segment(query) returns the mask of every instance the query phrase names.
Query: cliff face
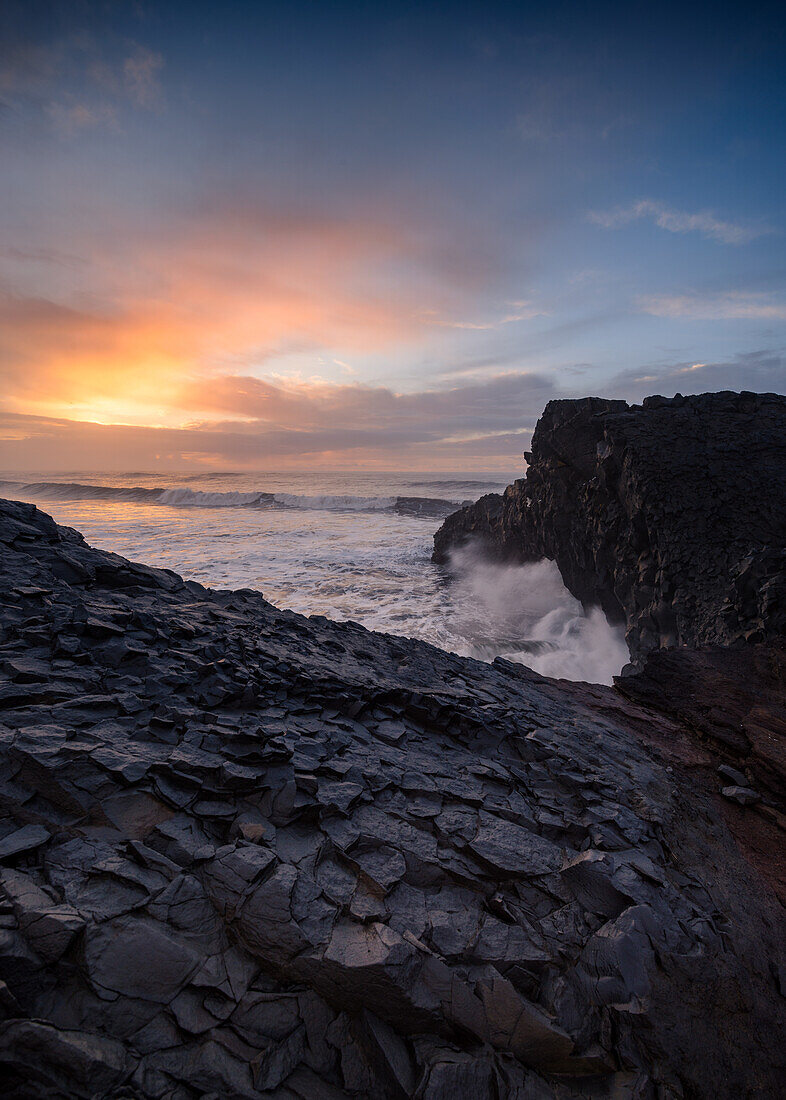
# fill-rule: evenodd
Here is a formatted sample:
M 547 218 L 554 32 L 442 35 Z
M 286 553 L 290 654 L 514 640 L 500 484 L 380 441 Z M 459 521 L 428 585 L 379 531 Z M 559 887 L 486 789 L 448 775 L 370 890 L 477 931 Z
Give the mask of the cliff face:
M 702 720 L 716 729 L 700 697 L 685 714 L 670 711 L 669 667 L 625 681 L 630 693 L 548 680 L 503 661 L 487 666 L 418 643 L 277 610 L 255 592 L 216 592 L 97 550 L 29 505 L 0 502 L 0 1084 L 6 1098 L 162 1098 L 239 1097 L 459 1100 L 715 1100 L 775 1097 L 783 1081 L 786 973 L 778 848 L 782 843 L 783 762 L 776 753 L 778 729 L 749 667 L 729 723 L 747 729 L 746 740 L 714 742 L 695 731 Z M 750 646 L 765 664 L 774 707 L 786 697 L 782 675 L 762 647 Z
M 453 547 L 475 539 L 494 555 L 524 562 L 545 557 L 556 561 L 568 589 L 586 605 L 600 605 L 612 620 L 624 622 L 633 658 L 660 647 L 758 641 L 784 636 L 786 623 L 786 397 L 726 392 L 683 398 L 647 398 L 641 407 L 594 398 L 549 402 L 535 430 L 527 477 L 510 485 L 503 496 L 489 496 L 449 517 L 435 536 L 435 561 L 447 561 Z

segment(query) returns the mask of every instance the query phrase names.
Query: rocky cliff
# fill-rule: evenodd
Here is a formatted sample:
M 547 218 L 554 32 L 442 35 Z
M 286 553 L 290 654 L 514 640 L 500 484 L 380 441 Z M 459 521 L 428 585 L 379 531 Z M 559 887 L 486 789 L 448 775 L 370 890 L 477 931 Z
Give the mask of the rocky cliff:
M 536 428 L 526 477 L 510 485 L 503 496 L 491 495 L 449 517 L 435 536 L 435 561 L 447 561 L 454 547 L 473 539 L 494 555 L 521 561 L 554 559 L 569 590 L 586 605 L 600 605 L 610 619 L 625 623 L 632 658 L 660 647 L 733 643 L 783 637 L 786 632 L 786 398 L 779 395 L 723 392 L 690 397 L 647 398 L 641 406 L 594 398 L 549 402 Z
M 0 502 L 0 1078 L 4 1097 L 253 1098 L 324 1100 L 416 1097 L 425 1100 L 646 1100 L 772 1098 L 784 1083 L 786 1012 L 783 846 L 783 653 L 752 644 L 744 670 L 727 664 L 729 651 L 681 652 L 683 662 L 701 658 L 708 695 L 697 694 L 689 665 L 661 666 L 625 681 L 627 691 L 555 682 L 503 661 L 487 666 L 419 643 L 276 610 L 254 591 L 216 592 L 97 550 L 29 505 Z M 718 723 L 711 714 L 720 684 L 737 684 Z

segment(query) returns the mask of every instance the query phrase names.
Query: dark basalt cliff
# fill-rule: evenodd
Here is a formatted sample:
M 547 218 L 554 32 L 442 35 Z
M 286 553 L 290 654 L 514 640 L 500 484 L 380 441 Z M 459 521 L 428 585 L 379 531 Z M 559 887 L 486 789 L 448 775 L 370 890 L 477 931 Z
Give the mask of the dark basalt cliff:
M 586 605 L 601 605 L 609 618 L 625 623 L 632 658 L 659 647 L 761 641 L 786 634 L 786 398 L 779 395 L 723 392 L 690 397 L 647 398 L 641 406 L 593 398 L 549 402 L 535 430 L 527 476 L 508 487 L 504 495 L 490 495 L 449 517 L 435 536 L 435 561 L 447 561 L 453 548 L 474 539 L 495 555 L 518 561 L 554 559 L 569 590 Z
M 277 610 L 255 592 L 216 592 L 97 550 L 29 505 L 0 502 L 0 1082 L 4 1097 L 255 1098 L 322 1100 L 417 1097 L 426 1100 L 644 1100 L 774 1098 L 786 1072 L 783 826 L 783 652 L 751 645 L 745 667 L 727 663 L 734 651 L 682 652 L 678 669 L 663 664 L 625 682 L 626 691 L 552 681 L 506 662 L 484 665 L 418 643 Z

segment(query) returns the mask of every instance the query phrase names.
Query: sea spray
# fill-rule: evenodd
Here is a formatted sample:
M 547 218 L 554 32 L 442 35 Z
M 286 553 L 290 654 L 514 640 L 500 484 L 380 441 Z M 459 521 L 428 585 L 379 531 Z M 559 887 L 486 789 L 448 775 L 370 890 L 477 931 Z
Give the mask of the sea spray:
M 611 625 L 598 607 L 585 613 L 580 603 L 566 589 L 555 563 L 547 560 L 522 564 L 507 564 L 490 560 L 474 547 L 464 547 L 451 556 L 453 631 L 466 642 L 467 654 L 486 659 L 501 656 L 548 676 L 609 684 L 629 658 L 622 627 Z

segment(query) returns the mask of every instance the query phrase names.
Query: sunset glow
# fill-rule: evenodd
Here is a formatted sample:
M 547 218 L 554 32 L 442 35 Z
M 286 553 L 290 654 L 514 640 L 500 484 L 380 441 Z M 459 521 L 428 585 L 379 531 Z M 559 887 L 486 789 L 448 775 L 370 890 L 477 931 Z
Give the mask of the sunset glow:
M 776 141 L 778 45 L 749 22 L 710 41 L 699 26 L 683 28 L 693 45 L 691 72 L 680 67 L 660 27 L 615 22 L 619 64 L 611 91 L 601 92 L 590 48 L 594 28 L 579 21 L 552 46 L 535 47 L 543 18 L 537 9 L 498 13 L 479 8 L 458 31 L 437 15 L 410 13 L 406 26 L 348 8 L 342 18 L 292 12 L 288 23 L 262 6 L 240 5 L 229 33 L 209 6 L 196 5 L 177 35 L 155 5 L 82 6 L 10 4 L 4 12 L 0 87 L 4 151 L 0 262 L 0 468 L 12 470 L 117 464 L 267 468 L 294 465 L 509 469 L 519 463 L 537 413 L 549 397 L 590 391 L 636 399 L 653 389 L 783 388 L 786 291 L 776 255 L 782 234 L 782 142 Z M 646 66 L 653 37 L 672 66 L 654 98 Z M 683 152 L 689 146 L 697 162 L 724 159 L 724 173 L 686 170 Z M 719 140 L 706 115 L 725 115 L 733 103 L 736 121 Z M 702 89 L 702 136 L 689 106 Z M 280 63 L 282 41 L 298 56 L 290 71 Z

